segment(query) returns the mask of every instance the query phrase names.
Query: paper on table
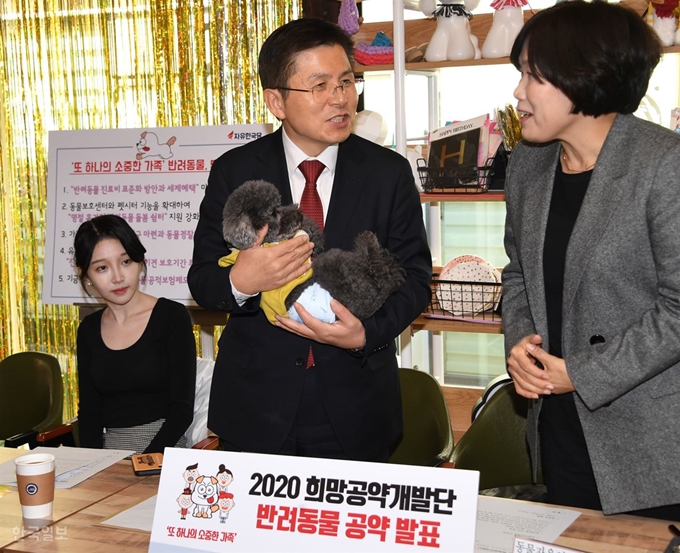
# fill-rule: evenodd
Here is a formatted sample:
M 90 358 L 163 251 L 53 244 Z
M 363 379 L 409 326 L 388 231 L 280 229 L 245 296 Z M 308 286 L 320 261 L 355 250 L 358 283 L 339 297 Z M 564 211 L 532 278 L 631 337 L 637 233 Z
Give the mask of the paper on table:
M 494 497 L 479 495 L 478 503 L 475 553 L 512 553 L 515 535 L 551 543 L 557 539 L 578 517 L 582 513 L 573 510 L 535 504 L 530 502 L 520 502 Z
M 121 512 L 107 520 L 103 521 L 99 524 L 152 532 L 153 520 L 157 496 L 155 495 L 126 510 Z
M 549 551 L 552 553 L 586 553 L 581 550 L 577 550 L 561 546 L 557 546 L 545 542 L 533 540 L 529 540 L 522 538 L 515 538 L 513 546 L 513 551 Z M 545 548 L 546 545 L 548 549 Z
M 56 468 L 56 488 L 70 488 L 83 481 L 100 471 L 112 465 L 118 461 L 134 453 L 135 451 L 107 449 L 75 448 L 62 446 L 57 448 L 43 447 L 38 447 L 25 453 L 48 453 L 55 456 Z M 0 484 L 7 484 L 16 485 L 16 478 L 14 460 L 0 464 Z

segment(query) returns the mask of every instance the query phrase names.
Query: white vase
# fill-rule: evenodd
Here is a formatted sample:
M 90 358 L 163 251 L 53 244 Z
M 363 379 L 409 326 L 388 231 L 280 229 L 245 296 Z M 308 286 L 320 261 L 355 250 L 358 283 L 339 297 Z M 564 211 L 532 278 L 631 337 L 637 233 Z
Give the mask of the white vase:
M 454 15 L 449 17 L 438 17 L 436 29 L 431 38 L 425 53 L 425 61 L 434 62 L 448 60 L 454 61 L 461 60 L 474 59 L 475 55 L 475 49 L 470 37 L 467 17 Z
M 524 23 L 523 11 L 521 7 L 507 6 L 497 10 L 494 14 L 492 25 L 481 49 L 482 58 L 497 58 L 509 56 L 514 42 Z

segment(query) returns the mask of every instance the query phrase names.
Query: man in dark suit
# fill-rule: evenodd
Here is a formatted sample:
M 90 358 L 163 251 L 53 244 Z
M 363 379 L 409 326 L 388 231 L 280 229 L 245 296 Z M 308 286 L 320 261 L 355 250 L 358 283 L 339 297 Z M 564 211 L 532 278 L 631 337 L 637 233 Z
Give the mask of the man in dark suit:
M 431 260 L 417 191 L 408 161 L 398 154 L 351 134 L 358 98 L 357 82 L 352 71 L 353 43 L 337 25 L 317 19 L 299 19 L 278 28 L 265 42 L 259 55 L 259 73 L 266 104 L 283 125 L 276 132 L 221 155 L 213 164 L 194 239 L 193 264 L 187 277 L 194 299 L 205 309 L 230 312 L 230 319 L 221 337 L 211 390 L 208 427 L 219 435 L 222 448 L 229 450 L 357 460 L 386 461 L 390 446 L 401 433 L 402 421 L 395 339 L 423 310 L 430 298 Z M 233 267 L 218 267 L 218 260 L 231 252 L 222 236 L 222 210 L 228 196 L 246 180 L 261 179 L 271 182 L 280 190 L 283 205 L 301 202 L 306 180 L 299 165 L 311 159 L 324 163 L 316 186 L 323 211 L 325 248 L 351 249 L 360 231 L 373 230 L 381 244 L 397 255 L 407 279 L 375 315 L 361 322 L 336 300 L 330 304 L 338 319 L 334 324 L 323 323 L 295 304 L 303 322 L 279 317 L 276 325 L 269 323 L 260 307 L 260 292 L 274 289 L 304 273 L 313 245 L 302 236 L 269 248 L 256 247 L 241 251 Z M 258 245 L 267 231 L 263 228 Z

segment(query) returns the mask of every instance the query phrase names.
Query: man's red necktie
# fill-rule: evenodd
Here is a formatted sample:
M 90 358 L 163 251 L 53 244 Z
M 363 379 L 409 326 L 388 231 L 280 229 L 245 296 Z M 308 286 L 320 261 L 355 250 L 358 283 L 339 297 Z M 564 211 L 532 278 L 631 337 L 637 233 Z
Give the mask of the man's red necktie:
M 317 189 L 317 179 L 323 171 L 325 167 L 323 163 L 317 160 L 308 160 L 300 163 L 299 168 L 305 178 L 305 187 L 299 205 L 302 212 L 317 223 L 322 232 L 324 227 L 323 207 Z
M 305 186 L 299 205 L 302 212 L 317 223 L 322 232 L 324 229 L 323 207 L 317 189 L 317 180 L 326 166 L 318 160 L 307 160 L 300 163 L 299 168 L 305 178 Z M 307 360 L 306 369 L 308 369 L 314 365 L 314 359 L 311 345 L 310 347 Z

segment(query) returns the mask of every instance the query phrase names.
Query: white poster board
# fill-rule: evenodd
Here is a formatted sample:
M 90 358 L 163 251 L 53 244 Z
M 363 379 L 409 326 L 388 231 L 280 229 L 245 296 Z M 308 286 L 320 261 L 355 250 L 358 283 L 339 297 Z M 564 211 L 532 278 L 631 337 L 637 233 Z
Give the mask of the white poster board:
M 73 239 L 81 223 L 99 215 L 116 214 L 126 219 L 137 233 L 146 249 L 147 278 L 141 289 L 157 297 L 164 297 L 189 305 L 195 305 L 188 290 L 187 273 L 191 264 L 194 233 L 212 162 L 223 153 L 272 131 L 271 124 L 72 131 L 53 131 L 49 133 L 48 194 L 42 301 L 47 304 L 96 303 L 96 299 L 86 295 L 80 285 L 73 259 Z
M 388 464 L 216 451 L 166 448 L 155 509 L 149 553 L 174 553 L 194 551 L 285 552 L 343 552 L 446 551 L 452 553 L 474 553 L 479 472 Z

